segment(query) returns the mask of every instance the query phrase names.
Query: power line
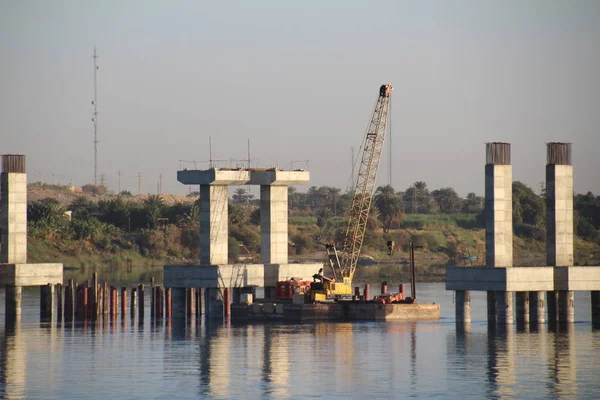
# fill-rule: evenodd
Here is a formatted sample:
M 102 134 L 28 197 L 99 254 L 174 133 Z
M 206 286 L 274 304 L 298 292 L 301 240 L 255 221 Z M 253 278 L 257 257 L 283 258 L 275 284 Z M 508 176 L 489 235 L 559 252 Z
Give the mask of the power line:
M 97 186 L 97 171 L 98 167 L 97 158 L 97 142 L 98 144 L 97 135 L 98 118 L 97 103 L 97 71 L 99 68 L 97 64 L 97 60 L 98 56 L 96 51 L 96 47 L 94 47 L 94 52 L 93 56 L 94 62 L 94 98 L 92 102 L 94 106 L 94 111 L 92 120 L 94 128 L 94 177 L 94 186 Z

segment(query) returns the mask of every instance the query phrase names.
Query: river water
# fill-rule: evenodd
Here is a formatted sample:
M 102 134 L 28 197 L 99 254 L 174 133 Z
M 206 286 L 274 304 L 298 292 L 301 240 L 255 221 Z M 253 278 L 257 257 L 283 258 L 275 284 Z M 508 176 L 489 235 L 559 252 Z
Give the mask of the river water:
M 440 303 L 442 310 L 442 320 L 430 322 L 378 322 L 239 325 L 214 321 L 188 324 L 152 323 L 148 317 L 142 324 L 128 319 L 95 326 L 91 324 L 60 325 L 39 322 L 38 290 L 24 290 L 24 315 L 16 323 L 7 323 L 3 315 L 0 319 L 0 398 L 21 399 L 78 399 L 229 398 L 233 399 L 336 398 L 386 399 L 407 398 L 600 398 L 600 331 L 592 330 L 589 293 L 576 293 L 576 324 L 552 330 L 546 325 L 534 330 L 511 327 L 504 329 L 487 328 L 485 293 L 472 293 L 472 323 L 464 329 L 457 329 L 454 319 L 453 292 L 446 292 L 443 283 L 424 283 L 417 286 L 420 303 Z M 4 292 L 0 291 L 0 310 L 4 311 Z

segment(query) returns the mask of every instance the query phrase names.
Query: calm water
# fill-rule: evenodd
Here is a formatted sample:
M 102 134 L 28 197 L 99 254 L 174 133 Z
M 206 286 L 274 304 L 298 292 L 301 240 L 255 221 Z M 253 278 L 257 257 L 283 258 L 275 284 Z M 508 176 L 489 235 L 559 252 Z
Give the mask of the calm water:
M 460 398 L 600 398 L 600 331 L 592 331 L 589 293 L 576 293 L 576 317 L 579 322 L 556 333 L 544 326 L 538 332 L 522 332 L 513 327 L 503 331 L 490 331 L 487 325 L 484 293 L 473 293 L 472 323 L 467 331 L 457 331 L 454 319 L 453 293 L 444 291 L 444 283 L 418 284 L 420 301 L 441 303 L 443 319 L 433 322 L 278 324 L 237 325 L 213 322 L 178 326 L 150 322 L 148 317 L 142 325 L 128 320 L 99 326 L 40 324 L 38 313 L 38 291 L 24 291 L 24 314 L 19 322 L 8 325 L 0 317 L 0 398 L 22 399 L 72 399 L 231 398 L 238 399 L 275 398 Z M 0 292 L 0 310 L 4 311 L 4 293 Z

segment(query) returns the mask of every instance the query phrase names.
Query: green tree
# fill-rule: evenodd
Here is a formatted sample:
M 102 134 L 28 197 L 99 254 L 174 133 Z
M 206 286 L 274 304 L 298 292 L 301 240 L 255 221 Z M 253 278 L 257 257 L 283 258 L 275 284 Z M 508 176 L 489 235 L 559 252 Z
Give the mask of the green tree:
M 401 223 L 404 210 L 401 197 L 394 190 L 391 185 L 377 187 L 374 199 L 374 203 L 378 210 L 384 233 L 388 233 L 392 224 L 400 225 Z
M 539 196 L 528 186 L 519 181 L 515 181 L 512 185 L 512 191 L 513 219 L 513 223 L 518 224 L 526 224 L 538 227 L 545 227 L 545 212 L 546 208 L 544 200 Z
M 456 213 L 460 210 L 462 203 L 462 199 L 458 195 L 453 188 L 449 187 L 434 190 L 431 194 L 434 199 L 438 205 L 441 213 Z

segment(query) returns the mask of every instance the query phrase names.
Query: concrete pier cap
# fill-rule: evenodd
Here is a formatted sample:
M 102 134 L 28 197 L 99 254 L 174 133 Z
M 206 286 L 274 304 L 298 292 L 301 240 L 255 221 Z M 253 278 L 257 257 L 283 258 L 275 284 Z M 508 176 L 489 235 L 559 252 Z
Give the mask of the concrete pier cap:
M 310 179 L 310 172 L 305 170 L 296 170 L 290 171 L 273 168 L 242 168 L 238 169 L 226 168 L 212 168 L 207 170 L 185 170 L 177 171 L 177 180 L 183 184 L 190 185 L 293 185 L 307 183 Z

